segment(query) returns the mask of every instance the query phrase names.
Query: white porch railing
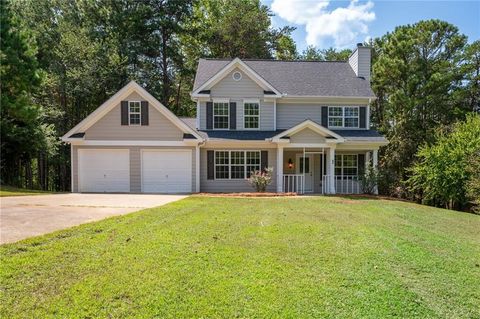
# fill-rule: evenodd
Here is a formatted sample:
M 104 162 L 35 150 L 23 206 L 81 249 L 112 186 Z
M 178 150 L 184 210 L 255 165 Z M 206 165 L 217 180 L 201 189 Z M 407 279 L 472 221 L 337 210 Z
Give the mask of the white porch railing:
M 334 188 L 336 194 L 361 194 L 362 192 L 361 182 L 357 175 L 334 175 Z M 324 175 L 322 179 L 322 189 L 324 194 L 330 193 L 331 185 L 331 180 L 330 175 Z
M 303 174 L 284 174 L 283 177 L 283 192 L 294 192 L 298 194 L 303 194 L 304 192 L 304 178 Z

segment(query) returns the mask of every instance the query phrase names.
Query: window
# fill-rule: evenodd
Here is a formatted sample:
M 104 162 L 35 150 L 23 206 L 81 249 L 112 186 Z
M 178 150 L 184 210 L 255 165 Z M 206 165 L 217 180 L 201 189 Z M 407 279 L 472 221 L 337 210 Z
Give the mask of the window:
M 259 103 L 257 102 L 248 102 L 244 103 L 244 128 L 247 129 L 258 129 L 259 127 Z
M 356 154 L 349 154 L 347 155 L 335 155 L 335 174 L 338 179 L 338 176 L 356 176 L 358 173 L 358 159 Z
M 260 166 L 261 164 L 260 151 L 247 151 L 246 154 L 247 163 L 246 168 L 246 174 L 247 178 L 251 176 L 251 172 L 258 171 L 262 168 Z
M 261 156 L 260 151 L 215 151 L 215 179 L 243 179 L 250 176 L 252 171 L 260 170 L 261 162 Z
M 299 173 L 301 174 L 305 173 L 303 172 L 304 166 L 304 159 L 305 161 L 305 172 L 306 174 L 310 173 L 309 169 L 310 169 L 309 157 L 300 157 L 299 160 Z
M 329 117 L 328 123 L 329 127 L 336 127 L 355 128 L 359 128 L 359 109 L 356 105 L 351 107 L 329 107 L 328 115 Z
M 228 129 L 229 127 L 229 103 L 227 102 L 214 102 L 213 105 L 213 119 L 214 129 Z
M 229 177 L 229 152 L 227 151 L 219 151 L 215 152 L 215 178 L 218 179 L 228 179 Z
M 129 125 L 140 125 L 141 123 L 141 103 L 138 101 L 129 101 Z

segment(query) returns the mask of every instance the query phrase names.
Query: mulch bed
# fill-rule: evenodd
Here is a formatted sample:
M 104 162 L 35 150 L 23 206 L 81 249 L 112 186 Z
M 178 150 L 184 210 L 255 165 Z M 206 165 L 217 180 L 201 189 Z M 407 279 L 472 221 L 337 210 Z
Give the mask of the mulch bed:
M 249 192 L 246 192 L 242 193 L 200 193 L 196 194 L 197 196 L 216 197 L 288 197 L 297 196 L 297 193 L 291 193 L 293 192 L 288 193 L 264 192 L 265 193 Z

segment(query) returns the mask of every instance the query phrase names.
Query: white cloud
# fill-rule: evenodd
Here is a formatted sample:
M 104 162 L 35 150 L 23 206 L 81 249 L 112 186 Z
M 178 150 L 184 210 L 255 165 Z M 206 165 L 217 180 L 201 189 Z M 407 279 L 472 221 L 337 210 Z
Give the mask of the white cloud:
M 368 23 L 375 19 L 375 14 L 372 10 L 373 6 L 373 2 L 369 1 L 363 4 L 359 4 L 357 0 L 352 0 L 347 7 L 339 7 L 333 10 L 328 10 L 329 0 L 312 1 L 310 0 L 274 0 L 271 6 L 272 11 L 281 18 L 291 23 L 305 26 L 306 34 L 306 41 L 308 45 L 321 46 L 325 40 L 332 39 L 336 47 L 340 48 L 351 47 L 359 36 L 368 34 Z

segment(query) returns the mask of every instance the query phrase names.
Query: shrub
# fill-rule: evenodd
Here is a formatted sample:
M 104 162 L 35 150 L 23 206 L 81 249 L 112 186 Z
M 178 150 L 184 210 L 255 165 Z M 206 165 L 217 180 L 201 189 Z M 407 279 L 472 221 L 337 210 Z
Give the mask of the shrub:
M 251 173 L 250 177 L 248 178 L 248 182 L 254 187 L 257 192 L 265 192 L 268 185 L 272 183 L 272 178 L 273 168 L 269 167 L 262 171 L 258 171 L 258 170 Z
M 480 214 L 480 150 L 470 158 L 469 165 L 466 172 L 470 173 L 470 178 L 467 183 L 466 187 L 467 191 L 467 195 L 470 200 L 473 207 L 473 211 Z
M 424 203 L 442 207 L 462 209 L 468 205 L 469 201 L 467 191 L 469 181 L 476 175 L 469 169 L 471 166 L 471 159 L 476 157 L 480 152 L 480 116 L 472 114 L 468 116 L 466 121 L 454 124 L 449 132 L 445 132 L 439 131 L 436 136 L 436 144 L 425 146 L 418 151 L 417 155 L 419 162 L 411 169 L 412 175 L 407 182 L 410 190 L 414 192 Z
M 370 163 L 366 168 L 364 173 L 362 176 L 361 181 L 361 185 L 363 193 L 368 194 L 374 194 L 377 186 L 378 185 L 379 175 L 378 170 L 374 168 Z

